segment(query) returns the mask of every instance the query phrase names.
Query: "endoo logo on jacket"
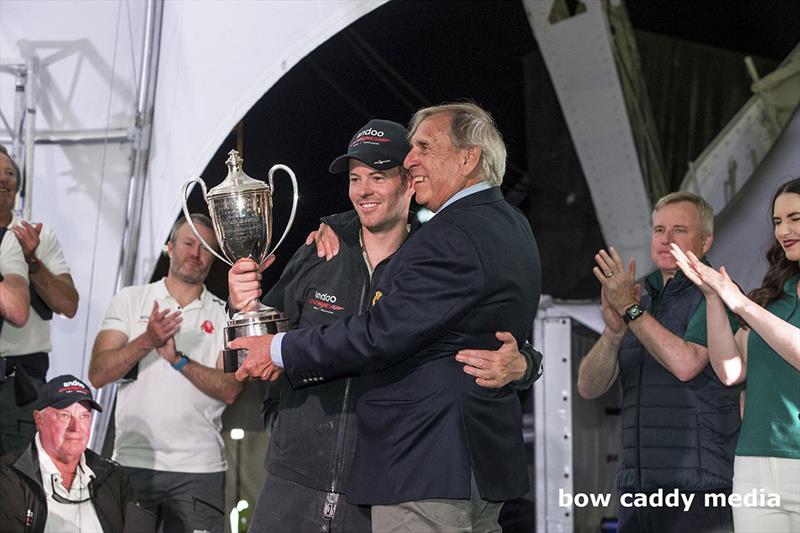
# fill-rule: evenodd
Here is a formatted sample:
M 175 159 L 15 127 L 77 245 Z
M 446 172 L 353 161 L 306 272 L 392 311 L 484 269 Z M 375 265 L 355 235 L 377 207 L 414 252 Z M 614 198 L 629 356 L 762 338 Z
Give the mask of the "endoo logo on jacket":
M 322 293 L 318 291 L 314 291 L 314 296 L 309 298 L 306 302 L 316 310 L 330 314 L 344 310 L 344 307 L 336 304 L 337 298 L 335 294 Z
M 214 328 L 213 324 L 210 320 L 206 320 L 201 324 L 201 328 L 205 333 L 210 334 L 214 333 Z

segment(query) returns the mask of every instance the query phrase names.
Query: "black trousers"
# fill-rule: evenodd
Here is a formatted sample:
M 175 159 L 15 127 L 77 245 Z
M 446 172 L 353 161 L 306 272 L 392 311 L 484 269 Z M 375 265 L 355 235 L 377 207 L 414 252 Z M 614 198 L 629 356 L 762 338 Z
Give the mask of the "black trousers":
M 326 492 L 312 489 L 290 481 L 282 479 L 267 472 L 261 490 L 248 530 L 249 533 L 276 533 L 280 532 L 325 533 L 371 533 L 370 507 L 347 503 L 345 494 L 338 494 L 335 506 L 331 506 Z

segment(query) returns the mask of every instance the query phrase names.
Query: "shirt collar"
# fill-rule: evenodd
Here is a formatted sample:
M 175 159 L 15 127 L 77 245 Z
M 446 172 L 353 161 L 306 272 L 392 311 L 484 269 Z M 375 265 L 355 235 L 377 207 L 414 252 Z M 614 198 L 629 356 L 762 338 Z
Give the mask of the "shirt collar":
M 165 283 L 166 277 L 164 277 L 156 283 L 157 287 L 157 297 L 159 300 L 170 299 L 175 305 L 177 309 L 178 306 L 177 300 L 170 293 Z M 191 308 L 196 303 L 202 307 L 206 304 L 208 299 L 212 297 L 212 296 L 204 284 L 203 289 L 198 299 L 191 302 L 185 307 L 183 309 Z
M 477 183 L 461 190 L 457 192 L 446 201 L 434 214 L 434 216 L 453 203 L 467 196 L 485 190 L 489 189 L 493 186 L 484 181 L 481 181 Z
M 37 431 L 34 439 L 37 450 L 37 454 L 39 461 L 39 465 L 43 486 L 48 495 L 52 492 L 52 488 L 48 482 L 53 475 L 56 475 L 56 479 L 60 482 L 62 478 L 60 472 L 51 458 L 44 449 L 42 445 L 39 432 Z M 85 453 L 82 453 L 76 471 L 76 481 L 79 481 L 78 486 L 86 486 L 95 475 L 91 468 L 86 464 Z
M 646 281 L 656 294 L 660 293 L 664 288 L 664 284 L 662 272 L 657 269 L 646 276 Z M 678 268 L 675 275 L 670 279 L 677 283 L 687 279 L 683 271 Z M 710 266 L 707 256 L 702 256 L 701 261 L 704 265 Z
M 785 293 L 789 294 L 791 296 L 795 299 L 799 298 L 797 290 L 798 281 L 800 281 L 800 275 L 793 275 L 790 279 L 786 281 L 783 287 Z

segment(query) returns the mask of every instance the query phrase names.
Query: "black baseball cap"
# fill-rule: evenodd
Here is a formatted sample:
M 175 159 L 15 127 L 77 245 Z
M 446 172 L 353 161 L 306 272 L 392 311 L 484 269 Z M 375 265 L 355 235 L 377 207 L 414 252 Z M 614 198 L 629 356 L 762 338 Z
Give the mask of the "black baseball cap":
M 60 409 L 66 408 L 76 402 L 87 402 L 90 407 L 100 412 L 104 409 L 93 399 L 93 395 L 90 388 L 82 381 L 73 375 L 66 374 L 56 377 L 47 382 L 44 389 L 41 394 L 39 404 L 39 409 L 43 409 L 49 407 Z
M 405 127 L 398 123 L 392 121 L 377 119 L 373 119 L 361 128 L 353 137 L 349 144 L 347 153 L 336 158 L 329 166 L 329 173 L 339 173 L 348 170 L 349 159 L 355 159 L 377 170 L 387 170 L 394 167 L 401 166 L 410 149 L 407 139 L 407 131 Z

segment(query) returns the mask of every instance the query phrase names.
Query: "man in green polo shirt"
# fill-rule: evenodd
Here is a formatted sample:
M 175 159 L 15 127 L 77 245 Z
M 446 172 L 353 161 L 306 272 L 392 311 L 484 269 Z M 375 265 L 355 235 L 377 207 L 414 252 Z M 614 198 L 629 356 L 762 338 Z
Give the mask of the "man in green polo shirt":
M 622 388 L 622 457 L 617 477 L 617 487 L 620 494 L 619 533 L 644 533 L 660 531 L 702 532 L 732 530 L 731 508 L 708 509 L 704 506 L 706 493 L 729 494 L 732 486 L 733 458 L 739 427 L 738 388 L 723 386 L 708 361 L 705 302 L 701 291 L 679 271 L 670 251 L 671 242 L 703 258 L 713 242 L 713 210 L 705 200 L 689 192 L 670 193 L 658 201 L 653 212 L 651 255 L 657 269 L 644 279 L 645 292 L 635 283 L 635 263 L 631 261 L 627 269 L 614 249 L 600 250 L 596 256 L 595 275 L 602 285 L 601 300 L 605 329 L 599 340 L 581 362 L 577 389 L 583 398 L 595 398 L 608 391 L 619 375 Z M 654 493 L 660 491 L 677 489 L 691 501 L 690 507 L 634 507 L 628 493 Z

